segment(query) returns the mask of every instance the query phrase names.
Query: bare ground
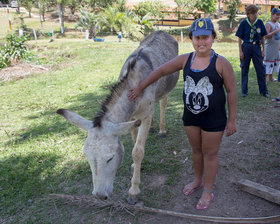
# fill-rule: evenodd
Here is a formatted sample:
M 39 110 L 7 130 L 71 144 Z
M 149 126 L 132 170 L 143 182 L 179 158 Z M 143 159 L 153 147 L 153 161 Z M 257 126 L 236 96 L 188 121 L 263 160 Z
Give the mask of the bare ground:
M 43 66 L 36 65 L 26 64 L 13 63 L 12 65 L 8 67 L 1 70 L 0 71 L 0 81 L 11 81 L 16 79 L 20 79 L 31 75 L 33 74 L 37 74 L 42 73 L 48 71 L 48 68 Z
M 192 169 L 187 169 L 181 174 L 181 178 L 172 190 L 174 197 L 163 205 L 160 209 L 195 215 L 220 217 L 249 218 L 256 218 L 274 216 L 280 215 L 280 207 L 279 205 L 243 191 L 239 187 L 236 183 L 238 180 L 247 179 L 275 189 L 280 190 L 280 168 L 279 159 L 280 149 L 279 132 L 280 128 L 279 119 L 279 111 L 270 100 L 266 100 L 261 110 L 261 113 L 249 112 L 239 117 L 238 122 L 238 132 L 234 135 L 230 137 L 224 137 L 219 154 L 220 165 L 214 188 L 215 197 L 209 208 L 203 211 L 199 211 L 195 209 L 196 204 L 201 196 L 202 190 L 197 191 L 190 196 L 183 196 L 182 191 L 184 185 L 192 181 L 193 173 Z M 111 209 L 108 216 L 108 210 L 97 213 L 91 221 L 87 220 L 80 212 L 72 217 L 83 219 L 80 223 L 135 223 L 158 224 L 168 224 L 172 223 L 181 224 L 204 224 L 213 222 L 189 219 L 152 213 L 147 213 L 115 209 Z M 141 184 L 142 194 L 148 189 L 158 189 L 156 194 L 161 195 L 161 191 L 164 191 L 166 178 L 164 175 L 148 176 L 148 180 L 144 180 L 147 185 Z M 81 207 L 82 213 L 86 213 L 91 211 Z M 186 148 L 185 153 L 192 149 Z M 273 223 L 280 223 L 280 222 L 270 222 Z M 247 101 L 247 99 L 239 99 Z M 74 219 L 71 223 L 75 223 Z

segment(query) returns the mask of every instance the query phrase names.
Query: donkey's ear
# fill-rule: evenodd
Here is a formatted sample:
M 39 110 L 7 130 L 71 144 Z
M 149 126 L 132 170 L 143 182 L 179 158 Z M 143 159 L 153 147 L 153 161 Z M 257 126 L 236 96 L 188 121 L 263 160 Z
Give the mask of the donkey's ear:
M 140 126 L 141 124 L 141 120 L 135 120 L 133 121 L 125 122 L 116 124 L 111 122 L 104 122 L 104 129 L 105 129 L 107 133 L 112 133 L 110 134 L 115 135 L 119 136 L 124 135 L 130 132 L 131 130 L 132 129 Z
M 93 122 L 88 120 L 77 114 L 69 110 L 63 109 L 59 109 L 55 112 L 58 114 L 62 116 L 71 123 L 83 129 L 88 131 L 89 130 L 92 128 L 93 128 Z

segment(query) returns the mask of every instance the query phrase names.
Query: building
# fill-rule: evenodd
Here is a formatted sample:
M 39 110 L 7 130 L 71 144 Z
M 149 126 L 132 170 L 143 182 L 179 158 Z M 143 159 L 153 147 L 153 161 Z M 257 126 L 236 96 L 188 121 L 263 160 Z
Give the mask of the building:
M 270 13 L 272 9 L 277 7 L 278 9 L 280 6 L 280 1 L 262 0 L 241 0 L 241 5 L 238 9 L 238 13 L 242 13 L 245 14 L 245 10 L 248 5 L 253 4 L 257 5 L 262 13 Z M 227 12 L 227 7 L 224 0 L 221 0 L 221 11 Z
M 133 6 L 145 1 L 154 2 L 162 2 L 162 4 L 166 7 L 165 11 L 162 11 L 163 15 L 164 13 L 164 17 L 162 20 L 158 21 L 155 22 L 156 25 L 171 26 L 187 26 L 191 25 L 196 17 L 201 17 L 201 15 L 204 12 L 200 12 L 196 10 L 191 15 L 184 13 L 184 10 L 179 9 L 175 1 L 173 0 L 127 0 L 126 5 L 127 7 L 132 8 L 133 8 Z

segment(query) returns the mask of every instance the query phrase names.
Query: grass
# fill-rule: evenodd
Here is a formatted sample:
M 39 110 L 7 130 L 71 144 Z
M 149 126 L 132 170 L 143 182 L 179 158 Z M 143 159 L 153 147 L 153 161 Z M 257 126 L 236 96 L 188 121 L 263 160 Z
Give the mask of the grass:
M 56 12 L 47 12 L 45 15 L 49 17 L 43 22 L 43 27 L 45 35 L 44 39 L 45 38 L 48 38 L 47 34 L 49 33 L 51 29 L 55 32 L 55 37 L 59 37 L 60 35 L 60 29 L 59 20 L 56 16 L 54 17 L 50 15 L 56 15 Z M 38 11 L 37 13 L 35 9 L 31 12 L 33 13 L 33 11 L 36 16 L 31 18 L 30 19 L 28 13 L 22 12 L 21 11 L 21 16 L 22 14 L 24 21 L 25 26 L 26 24 L 27 29 L 32 29 L 34 28 L 37 32 L 37 36 L 40 35 L 41 31 L 41 25 L 40 20 L 38 16 Z M 1 26 L 0 35 L 0 41 L 5 39 L 6 35 L 10 32 L 8 16 L 6 8 L 0 8 L 0 28 Z M 15 31 L 19 29 L 20 27 L 20 23 L 19 14 L 15 13 L 15 9 L 10 9 L 10 14 L 12 26 L 12 30 Z M 77 22 L 66 19 L 71 17 L 70 16 L 68 10 L 65 15 L 65 19 L 64 23 L 65 29 L 67 31 L 67 29 L 74 29 L 76 23 Z M 72 32 L 66 32 L 67 33 L 63 36 L 73 36 L 78 37 L 82 35 L 82 33 L 78 31 L 74 33 Z M 26 32 L 30 34 L 33 39 L 33 30 Z
M 87 134 L 54 113 L 59 108 L 68 108 L 91 120 L 95 112 L 99 111 L 100 104 L 109 92 L 108 85 L 116 82 L 120 70 L 125 60 L 139 44 L 132 42 L 124 42 L 120 43 L 111 41 L 100 43 L 82 40 L 76 40 L 56 39 L 52 44 L 44 40 L 30 42 L 31 48 L 34 53 L 44 58 L 43 63 L 54 65 L 65 65 L 46 73 L 32 76 L 22 79 L 0 83 L 0 174 L 0 221 L 4 220 L 8 223 L 76 223 L 80 222 L 89 223 L 100 216 L 94 214 L 101 211 L 78 210 L 75 206 L 67 206 L 44 198 L 51 193 L 76 194 L 90 194 L 92 190 L 91 172 L 88 164 L 82 152 L 82 147 Z M 159 139 L 156 133 L 150 134 L 146 146 L 145 157 L 143 161 L 142 171 L 141 198 L 146 206 L 160 207 L 168 202 L 174 195 L 172 189 L 181 178 L 182 169 L 191 169 L 191 157 L 190 148 L 182 128 L 181 116 L 183 111 L 183 105 L 181 101 L 181 94 L 183 87 L 183 81 L 181 76 L 176 88 L 170 95 L 166 116 L 168 134 L 166 140 Z M 239 100 L 238 105 L 239 109 L 238 118 L 243 119 L 259 111 L 263 111 L 271 103 L 258 95 L 255 71 L 251 67 L 249 86 L 249 95 L 246 100 Z M 122 136 L 122 141 L 125 147 L 125 159 L 117 174 L 114 192 L 119 198 L 125 199 L 130 182 L 131 150 L 133 146 L 131 136 Z M 237 43 L 215 43 L 213 48 L 228 59 L 234 68 L 240 95 L 240 72 Z M 151 186 L 152 179 L 160 175 L 166 178 L 164 188 Z M 181 43 L 180 48 L 180 54 L 192 51 L 191 43 Z M 276 83 L 269 83 L 269 89 L 272 96 L 277 96 L 279 87 Z M 267 135 L 279 136 L 279 122 Z M 124 216 L 124 219 L 137 223 L 141 216 L 140 214 L 135 217 Z M 158 125 L 159 106 L 156 107 L 156 125 Z M 106 219 L 98 219 L 98 223 L 107 223 Z M 245 167 L 236 167 L 243 172 L 247 171 Z M 254 122 L 255 116 L 248 120 Z M 261 138 L 262 144 L 266 144 L 265 140 Z M 187 156 L 189 162 L 183 163 Z M 261 146 L 256 144 L 256 151 Z M 253 166 L 260 167 L 259 162 Z

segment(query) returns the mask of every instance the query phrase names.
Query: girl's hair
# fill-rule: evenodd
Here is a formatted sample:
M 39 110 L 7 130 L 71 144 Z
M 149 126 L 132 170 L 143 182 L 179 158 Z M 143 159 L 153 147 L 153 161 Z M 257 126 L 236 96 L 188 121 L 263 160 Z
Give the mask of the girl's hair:
M 212 32 L 212 34 L 215 40 L 216 36 L 216 33 L 213 29 Z M 190 31 L 189 33 L 189 37 L 192 41 L 192 32 Z
M 259 8 L 255 5 L 252 4 L 248 6 L 247 5 L 246 12 L 247 17 L 249 14 L 254 14 L 258 12 Z

